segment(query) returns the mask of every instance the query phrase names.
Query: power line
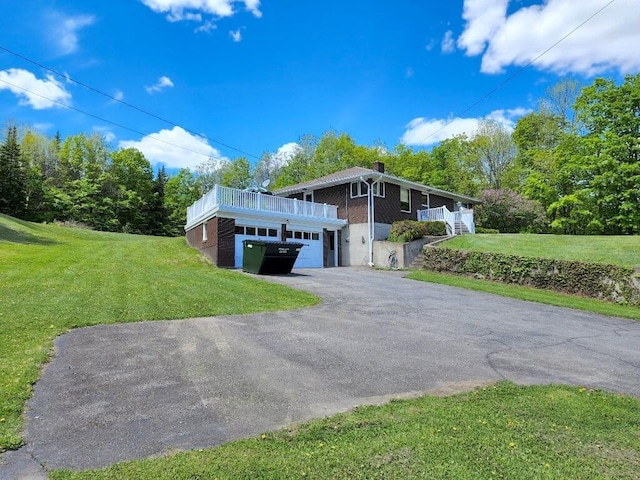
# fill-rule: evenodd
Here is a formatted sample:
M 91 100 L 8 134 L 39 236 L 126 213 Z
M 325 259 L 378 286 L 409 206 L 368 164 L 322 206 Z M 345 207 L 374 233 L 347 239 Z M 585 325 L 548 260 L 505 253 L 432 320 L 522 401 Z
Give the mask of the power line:
M 159 142 L 175 147 L 210 158 L 211 155 L 191 149 L 187 147 L 181 146 L 153 136 L 153 134 L 147 134 L 96 115 L 82 110 L 72 106 L 45 96 L 0 78 L 0 81 L 6 84 L 19 89 L 63 107 L 88 116 L 117 127 L 142 136 L 142 138 L 147 137 Z
M 200 134 L 153 113 L 115 97 L 87 84 L 72 78 L 66 74 L 61 73 L 25 56 L 20 54 L 0 45 L 0 50 L 4 51 L 34 65 L 85 88 L 137 111 L 175 127 L 179 127 L 191 134 L 200 137 L 224 147 L 238 152 L 246 156 L 259 159 L 260 157 L 247 152 L 209 137 L 203 134 Z M 89 114 L 65 105 L 62 105 L 98 119 L 101 118 L 94 115 Z M 34 92 L 28 92 L 39 96 L 55 103 L 60 103 L 37 94 Z M 126 127 L 119 126 L 133 132 L 135 131 Z M 115 125 L 113 122 L 108 121 L 106 122 Z M 29 91 L 21 87 L 17 87 L 27 91 Z M 180 146 L 164 142 L 174 146 Z
M 616 1 L 615 0 L 611 0 L 588 18 L 565 35 L 548 48 L 515 72 L 483 96 L 461 112 L 458 116 L 462 116 L 474 108 L 479 104 L 499 90 L 516 77 L 551 50 L 582 27 L 600 13 Z M 423 143 L 452 123 L 455 120 L 449 120 L 421 141 Z

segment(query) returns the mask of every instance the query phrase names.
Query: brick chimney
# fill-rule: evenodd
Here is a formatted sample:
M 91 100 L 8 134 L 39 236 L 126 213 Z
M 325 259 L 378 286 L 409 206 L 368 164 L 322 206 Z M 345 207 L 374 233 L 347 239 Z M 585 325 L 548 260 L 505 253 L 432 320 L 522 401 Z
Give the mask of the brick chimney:
M 384 173 L 385 171 L 385 166 L 383 162 L 377 161 L 373 163 L 373 170 L 380 173 Z

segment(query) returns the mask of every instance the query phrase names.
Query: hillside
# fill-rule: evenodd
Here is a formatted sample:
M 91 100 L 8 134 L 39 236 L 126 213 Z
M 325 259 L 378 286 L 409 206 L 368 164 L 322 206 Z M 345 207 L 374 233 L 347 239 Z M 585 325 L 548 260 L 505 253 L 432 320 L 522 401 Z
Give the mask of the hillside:
M 448 247 L 476 251 L 482 251 L 505 254 L 602 263 L 618 264 L 632 266 L 640 266 L 640 236 L 590 236 L 556 235 L 514 234 L 479 234 L 459 236 L 441 245 Z

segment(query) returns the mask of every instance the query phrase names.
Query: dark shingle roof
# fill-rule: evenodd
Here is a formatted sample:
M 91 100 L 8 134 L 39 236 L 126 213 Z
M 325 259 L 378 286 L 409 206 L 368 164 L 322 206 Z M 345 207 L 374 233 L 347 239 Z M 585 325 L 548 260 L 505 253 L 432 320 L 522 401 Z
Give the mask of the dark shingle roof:
M 284 196 L 325 187 L 356 181 L 360 178 L 366 179 L 371 178 L 377 178 L 381 176 L 383 181 L 400 185 L 417 190 L 441 195 L 442 196 L 467 203 L 480 203 L 480 200 L 472 197 L 457 194 L 407 180 L 387 174 L 382 174 L 378 171 L 361 167 L 354 167 L 347 169 L 332 173 L 316 179 L 300 183 L 282 188 L 273 192 L 275 195 Z

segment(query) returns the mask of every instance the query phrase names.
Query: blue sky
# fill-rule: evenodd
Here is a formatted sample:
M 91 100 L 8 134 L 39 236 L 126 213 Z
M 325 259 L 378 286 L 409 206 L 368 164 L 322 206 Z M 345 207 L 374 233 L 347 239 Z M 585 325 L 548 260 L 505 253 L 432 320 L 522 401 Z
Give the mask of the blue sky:
M 358 144 L 371 145 L 379 141 L 391 148 L 401 141 L 416 148 L 429 148 L 443 139 L 461 132 L 473 133 L 479 119 L 491 115 L 511 127 L 518 117 L 535 108 L 545 90 L 567 75 L 589 85 L 597 75 L 617 79 L 640 72 L 640 0 L 538 0 L 391 1 L 163 0 L 117 0 L 94 2 L 75 0 L 24 0 L 20 2 L 0 2 L 0 120 L 32 125 L 48 136 L 100 132 L 115 147 L 138 147 L 153 164 L 164 163 L 168 168 L 195 167 L 209 158 L 232 159 L 245 154 L 252 162 L 264 152 L 289 152 L 302 134 L 320 135 L 330 129 L 350 134 Z M 502 87 L 471 109 L 472 105 L 503 83 Z M 534 63 L 512 79 L 507 79 L 537 57 Z

